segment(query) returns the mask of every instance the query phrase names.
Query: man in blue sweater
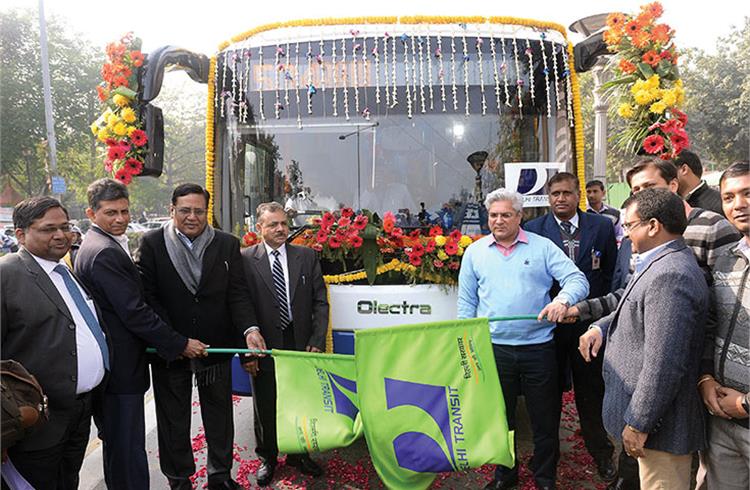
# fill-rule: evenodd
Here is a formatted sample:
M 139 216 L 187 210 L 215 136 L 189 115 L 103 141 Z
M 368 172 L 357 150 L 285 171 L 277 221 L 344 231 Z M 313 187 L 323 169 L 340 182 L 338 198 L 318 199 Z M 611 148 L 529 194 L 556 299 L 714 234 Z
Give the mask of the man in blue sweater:
M 556 322 L 564 318 L 568 305 L 577 303 L 588 295 L 589 286 L 585 276 L 568 257 L 550 240 L 520 228 L 523 201 L 520 194 L 500 188 L 490 193 L 485 200 L 491 233 L 468 247 L 462 261 L 459 280 L 458 317 L 464 318 L 527 315 L 539 315 L 536 320 L 490 322 L 490 331 L 510 429 L 515 430 L 516 399 L 521 394 L 525 395 L 535 446 L 531 466 L 537 486 L 541 488 L 555 488 L 557 463 L 559 456 L 559 419 L 557 411 L 558 379 L 553 330 Z M 510 468 L 498 465 L 495 472 L 495 479 L 484 488 L 495 490 L 513 488 L 518 482 L 517 466 Z M 562 287 L 554 299 L 550 300 L 549 291 L 555 279 Z

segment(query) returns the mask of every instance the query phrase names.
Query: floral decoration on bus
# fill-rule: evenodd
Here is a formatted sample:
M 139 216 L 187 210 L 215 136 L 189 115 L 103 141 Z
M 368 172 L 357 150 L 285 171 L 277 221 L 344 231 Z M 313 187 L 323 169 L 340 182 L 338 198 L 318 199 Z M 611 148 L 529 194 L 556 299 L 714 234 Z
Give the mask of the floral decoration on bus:
M 385 212 L 383 219 L 367 210 L 355 212 L 350 208 L 343 208 L 335 212 L 326 212 L 319 218 L 314 218 L 311 225 L 293 240 L 294 244 L 310 247 L 319 254 L 323 262 L 324 274 L 329 274 L 331 283 L 352 282 L 366 279 L 372 285 L 379 276 L 389 273 L 397 273 L 404 276 L 412 283 L 457 284 L 462 254 L 475 239 L 456 230 L 447 233 L 438 224 L 428 228 L 418 228 L 408 232 L 396 225 L 397 221 L 392 212 Z M 243 238 L 243 245 L 248 246 L 257 242 L 258 236 L 249 232 Z M 387 282 L 387 278 L 381 278 L 378 282 Z M 338 275 L 330 275 L 332 271 L 338 272 Z
M 106 48 L 107 60 L 101 70 L 103 80 L 97 88 L 98 96 L 102 103 L 103 113 L 91 126 L 92 134 L 107 147 L 104 156 L 104 169 L 116 179 L 127 185 L 131 182 L 132 178 L 142 172 L 147 148 L 147 137 L 142 124 L 137 103 L 138 69 L 143 65 L 144 56 L 140 50 L 141 40 L 129 32 L 118 41 L 108 44 Z
M 610 51 L 617 54 L 614 58 L 617 78 L 603 85 L 604 89 L 616 96 L 620 102 L 612 109 L 627 122 L 627 129 L 619 135 L 615 141 L 616 145 L 628 152 L 656 155 L 665 160 L 674 158 L 684 149 L 689 148 L 689 138 L 685 128 L 687 117 L 679 108 L 684 102 L 684 91 L 677 67 L 678 54 L 673 41 L 674 31 L 669 25 L 657 22 L 663 12 L 663 7 L 658 1 L 641 6 L 640 12 L 634 16 L 621 13 L 613 13 L 608 16 L 604 39 Z

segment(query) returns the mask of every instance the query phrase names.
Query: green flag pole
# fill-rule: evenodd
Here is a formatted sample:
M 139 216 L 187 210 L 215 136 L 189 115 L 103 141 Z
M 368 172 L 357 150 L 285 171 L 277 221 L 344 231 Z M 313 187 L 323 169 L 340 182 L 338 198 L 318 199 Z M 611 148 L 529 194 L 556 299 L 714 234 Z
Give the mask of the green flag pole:
M 270 350 L 251 349 L 231 348 L 207 348 L 206 351 L 209 354 L 259 354 L 272 355 L 272 351 Z M 498 321 L 529 320 L 537 320 L 537 315 L 519 315 L 517 316 L 501 316 L 488 318 L 489 322 Z M 156 353 L 156 348 L 147 348 L 146 353 Z

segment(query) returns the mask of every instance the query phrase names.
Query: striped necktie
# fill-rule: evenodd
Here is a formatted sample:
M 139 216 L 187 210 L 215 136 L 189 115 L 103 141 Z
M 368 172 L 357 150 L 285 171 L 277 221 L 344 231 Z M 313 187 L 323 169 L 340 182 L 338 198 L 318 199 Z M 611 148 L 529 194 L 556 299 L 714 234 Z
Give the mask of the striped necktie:
M 290 319 L 285 279 L 282 265 L 280 259 L 280 253 L 277 249 L 271 252 L 274 257 L 272 272 L 273 279 L 276 296 L 279 304 L 279 328 L 283 330 L 289 325 Z
M 54 269 L 63 279 L 65 285 L 78 310 L 95 339 L 100 348 L 105 369 L 109 370 L 109 353 L 107 344 L 102 330 L 99 323 L 86 302 L 78 287 L 67 268 L 63 265 L 59 264 Z

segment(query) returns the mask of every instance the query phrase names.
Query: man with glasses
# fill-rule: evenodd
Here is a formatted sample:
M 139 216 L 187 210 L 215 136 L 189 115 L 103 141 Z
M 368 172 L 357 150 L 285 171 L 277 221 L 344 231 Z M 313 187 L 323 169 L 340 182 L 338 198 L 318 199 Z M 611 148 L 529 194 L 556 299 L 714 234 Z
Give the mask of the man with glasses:
M 682 235 L 687 225 L 683 201 L 668 189 L 646 188 L 630 197 L 625 203 L 625 224 L 635 255 L 635 271 L 615 312 L 597 322 L 580 338 L 579 349 L 587 362 L 598 356 L 602 343 L 606 342 L 603 364 L 605 387 L 603 418 L 608 433 L 623 442 L 624 452 L 638 460 L 640 486 L 645 489 L 670 488 L 689 489 L 692 454 L 705 447 L 705 429 L 701 403 L 695 384 L 699 372 L 708 306 L 708 287 L 692 251 L 686 245 Z
M 251 298 L 246 285 L 238 238 L 215 229 L 206 222 L 210 193 L 198 185 L 187 183 L 175 188 L 172 195 L 171 220 L 162 228 L 150 231 L 143 236 L 137 261 L 143 282 L 146 299 L 162 319 L 183 335 L 197 338 L 206 346 L 218 348 L 244 347 L 243 331 L 257 324 Z M 160 466 L 172 489 L 191 490 L 190 476 L 196 471 L 190 436 L 193 379 L 197 385 L 208 450 L 208 489 L 237 489 L 242 488 L 231 478 L 234 437 L 231 376 L 231 354 L 212 354 L 206 357 L 168 362 L 156 358 L 152 363 L 152 371 L 157 419 Z
M 558 370 L 553 332 L 556 322 L 563 318 L 568 306 L 586 297 L 589 291 L 588 281 L 572 260 L 550 240 L 520 228 L 523 200 L 520 194 L 500 188 L 488 194 L 485 201 L 491 233 L 469 246 L 464 254 L 459 275 L 458 300 L 458 318 L 467 318 L 538 314 L 537 319 L 490 322 L 490 333 L 510 430 L 514 430 L 517 397 L 524 394 L 534 437 L 534 453 L 530 465 L 538 489 L 556 488 L 556 471 L 559 452 Z M 494 479 L 484 488 L 488 490 L 503 490 L 517 487 L 518 482 L 518 464 L 513 468 L 497 465 Z M 552 301 L 549 295 L 554 280 L 561 286 Z
M 686 246 L 692 250 L 706 278 L 710 278 L 711 270 L 718 257 L 730 249 L 740 239 L 740 235 L 725 218 L 711 211 L 692 207 L 683 201 L 687 224 L 683 236 Z M 567 315 L 585 320 L 597 320 L 610 314 L 615 310 L 633 271 L 632 248 L 631 240 L 626 236 L 618 252 L 618 259 L 613 281 L 612 292 L 607 295 L 582 301 L 569 309 Z M 642 159 L 626 173 L 626 179 L 634 194 L 648 188 L 663 188 L 677 195 L 679 185 L 676 167 L 671 162 L 657 159 Z M 609 487 L 613 489 L 626 490 L 639 488 L 637 465 L 635 459 L 629 457 L 626 451 L 621 451 L 618 468 L 619 478 Z M 638 223 L 625 222 L 622 227 L 626 233 Z
M 129 221 L 129 194 L 126 185 L 112 179 L 98 179 L 87 188 L 88 205 L 86 213 L 93 224 L 80 248 L 75 263 L 75 271 L 92 293 L 111 335 L 113 350 L 111 373 L 100 406 L 96 408 L 95 414 L 103 441 L 104 471 L 106 484 L 109 489 L 149 489 L 149 471 L 145 445 L 144 395 L 149 386 L 146 347 L 153 346 L 164 359 L 173 360 L 180 356 L 193 357 L 204 355 L 206 346 L 191 335 L 181 335 L 163 321 L 145 301 L 141 279 L 129 253 L 126 232 Z
M 50 418 L 8 449 L 9 461 L 4 461 L 2 472 L 6 479 L 13 473 L 10 463 L 17 469 L 16 484 L 23 478 L 36 490 L 78 487 L 80 471 L 89 437 L 94 392 L 98 389 L 110 367 L 109 335 L 102 321 L 102 316 L 87 291 L 74 276 L 62 259 L 69 250 L 73 237 L 66 209 L 55 198 L 34 196 L 15 205 L 13 216 L 15 234 L 22 247 L 19 251 L 0 258 L 2 359 L 12 359 L 21 363 L 35 376 L 48 398 Z

